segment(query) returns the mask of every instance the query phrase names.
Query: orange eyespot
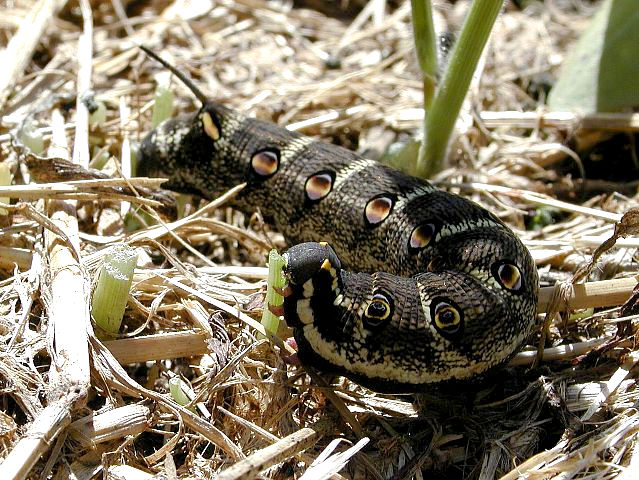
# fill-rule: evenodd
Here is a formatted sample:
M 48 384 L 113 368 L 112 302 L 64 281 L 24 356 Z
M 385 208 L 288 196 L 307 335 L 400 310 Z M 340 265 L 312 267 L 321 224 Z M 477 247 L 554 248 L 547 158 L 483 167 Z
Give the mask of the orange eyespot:
M 515 292 L 522 290 L 522 277 L 519 268 L 513 264 L 505 262 L 500 262 L 493 267 L 493 274 L 499 284 L 508 290 Z
M 366 222 L 369 226 L 373 227 L 384 221 L 391 213 L 395 202 L 395 198 L 387 194 L 384 194 L 370 199 L 365 207 L 364 216 Z
M 410 253 L 416 253 L 428 246 L 435 236 L 437 230 L 435 224 L 431 223 L 425 223 L 414 228 L 410 236 L 408 245 Z
M 251 159 L 251 167 L 256 174 L 262 177 L 269 177 L 276 173 L 279 167 L 279 152 L 272 149 L 263 149 L 254 154 Z
M 323 171 L 324 172 L 319 172 L 308 177 L 305 184 L 305 192 L 309 201 L 316 202 L 326 197 L 331 192 L 335 175 L 333 172 Z

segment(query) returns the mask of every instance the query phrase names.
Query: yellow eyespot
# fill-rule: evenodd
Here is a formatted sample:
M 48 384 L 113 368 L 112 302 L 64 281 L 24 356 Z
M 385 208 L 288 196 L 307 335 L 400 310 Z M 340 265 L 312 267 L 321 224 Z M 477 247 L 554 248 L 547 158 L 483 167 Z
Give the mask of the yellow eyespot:
M 431 305 L 431 316 L 437 330 L 445 336 L 459 333 L 462 328 L 462 312 L 457 307 L 446 301 L 438 301 Z
M 204 130 L 209 137 L 216 141 L 220 139 L 220 133 L 219 129 L 208 112 L 204 112 L 201 116 L 203 126 Z
M 520 270 L 516 265 L 509 263 L 498 263 L 493 269 L 493 273 L 499 283 L 508 290 L 516 292 L 521 290 L 522 286 L 522 278 Z
M 391 296 L 385 292 L 378 291 L 373 294 L 371 301 L 367 307 L 364 314 L 364 325 L 368 328 L 374 328 L 380 326 L 392 316 L 393 308 L 393 302 Z
M 374 299 L 369 305 L 366 310 L 366 315 L 371 318 L 375 318 L 380 320 L 384 320 L 389 317 L 390 311 L 390 306 L 385 300 L 381 299 Z

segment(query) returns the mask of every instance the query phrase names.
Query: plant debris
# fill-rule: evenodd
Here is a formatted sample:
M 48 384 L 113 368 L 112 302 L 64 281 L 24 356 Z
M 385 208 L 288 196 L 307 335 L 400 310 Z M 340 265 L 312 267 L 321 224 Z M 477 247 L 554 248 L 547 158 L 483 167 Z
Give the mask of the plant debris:
M 292 365 L 288 328 L 269 335 L 260 323 L 266 284 L 268 250 L 285 247 L 281 237 L 264 225 L 257 211 L 253 216 L 231 210 L 224 203 L 243 186 L 210 203 L 158 193 L 159 180 L 133 177 L 136 146 L 152 126 L 152 103 L 157 87 L 171 86 L 178 114 L 198 108 L 190 92 L 136 46 L 143 43 L 187 73 L 205 94 L 241 111 L 379 159 L 391 145 L 417 137 L 423 116 L 421 86 L 411 38 L 410 1 L 290 2 L 244 0 L 148 2 L 22 1 L 3 5 L 0 42 L 8 51 L 0 78 L 0 158 L 14 180 L 0 189 L 0 471 L 8 478 L 244 478 L 503 479 L 634 478 L 639 469 L 637 401 L 636 299 L 621 309 L 637 284 L 636 187 L 639 175 L 622 181 L 587 176 L 609 159 L 587 153 L 606 138 L 622 144 L 628 156 L 614 161 L 636 162 L 637 114 L 578 115 L 543 111 L 544 98 L 568 47 L 585 27 L 595 8 L 589 0 L 509 2 L 498 20 L 481 68 L 458 123 L 448 168 L 435 179 L 437 186 L 476 200 L 510 225 L 532 252 L 541 276 L 540 331 L 498 376 L 464 388 L 407 396 L 380 395 L 343 379 L 327 378 Z M 138 261 L 119 337 L 102 343 L 92 332 L 89 297 L 105 253 L 117 242 L 136 249 Z M 436 3 L 439 30 L 456 31 L 469 2 Z M 190 403 L 182 406 L 169 396 L 169 384 L 177 382 Z M 23 142 L 26 137 L 45 152 L 33 152 Z

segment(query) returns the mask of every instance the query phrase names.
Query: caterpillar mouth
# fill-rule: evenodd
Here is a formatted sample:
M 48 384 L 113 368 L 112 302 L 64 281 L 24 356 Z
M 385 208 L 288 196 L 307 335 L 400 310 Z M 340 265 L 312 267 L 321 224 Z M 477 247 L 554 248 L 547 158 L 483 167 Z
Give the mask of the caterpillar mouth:
M 273 287 L 273 290 L 280 295 L 285 298 L 288 297 L 293 294 L 293 290 L 290 285 L 285 285 L 285 286 L 281 288 L 277 287 Z
M 288 250 L 284 255 L 285 263 L 284 274 L 288 281 L 288 285 L 281 289 L 284 300 L 283 306 L 284 316 L 291 327 L 298 328 L 318 322 L 330 323 L 330 319 L 341 316 L 334 302 L 339 292 L 341 263 L 334 250 L 326 243 L 309 242 L 296 245 Z
M 289 280 L 291 285 L 302 285 L 313 277 L 322 270 L 328 270 L 332 268 L 336 270 L 341 269 L 341 263 L 334 250 L 326 243 L 307 242 L 293 246 L 284 255 L 286 265 L 284 269 L 284 274 Z

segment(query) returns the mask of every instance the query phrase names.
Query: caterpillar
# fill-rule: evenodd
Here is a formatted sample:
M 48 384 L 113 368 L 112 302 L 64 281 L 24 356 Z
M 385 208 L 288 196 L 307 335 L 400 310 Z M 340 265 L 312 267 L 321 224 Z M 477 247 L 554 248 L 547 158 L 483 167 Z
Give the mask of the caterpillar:
M 138 167 L 139 175 L 160 176 L 170 179 L 162 187 L 211 199 L 240 183 L 247 185 L 232 201 L 233 207 L 250 212 L 258 208 L 292 246 L 285 254 L 288 285 L 284 290 L 284 319 L 293 330 L 301 363 L 343 375 L 371 389 L 389 392 L 418 392 L 436 384 L 477 379 L 510 359 L 534 329 L 538 289 L 537 269 L 528 251 L 514 233 L 494 215 L 471 201 L 437 189 L 427 182 L 362 157 L 341 147 L 318 141 L 268 122 L 245 116 L 209 99 L 182 73 L 143 46 L 143 50 L 179 77 L 203 104 L 196 114 L 166 120 L 149 133 L 141 142 Z

